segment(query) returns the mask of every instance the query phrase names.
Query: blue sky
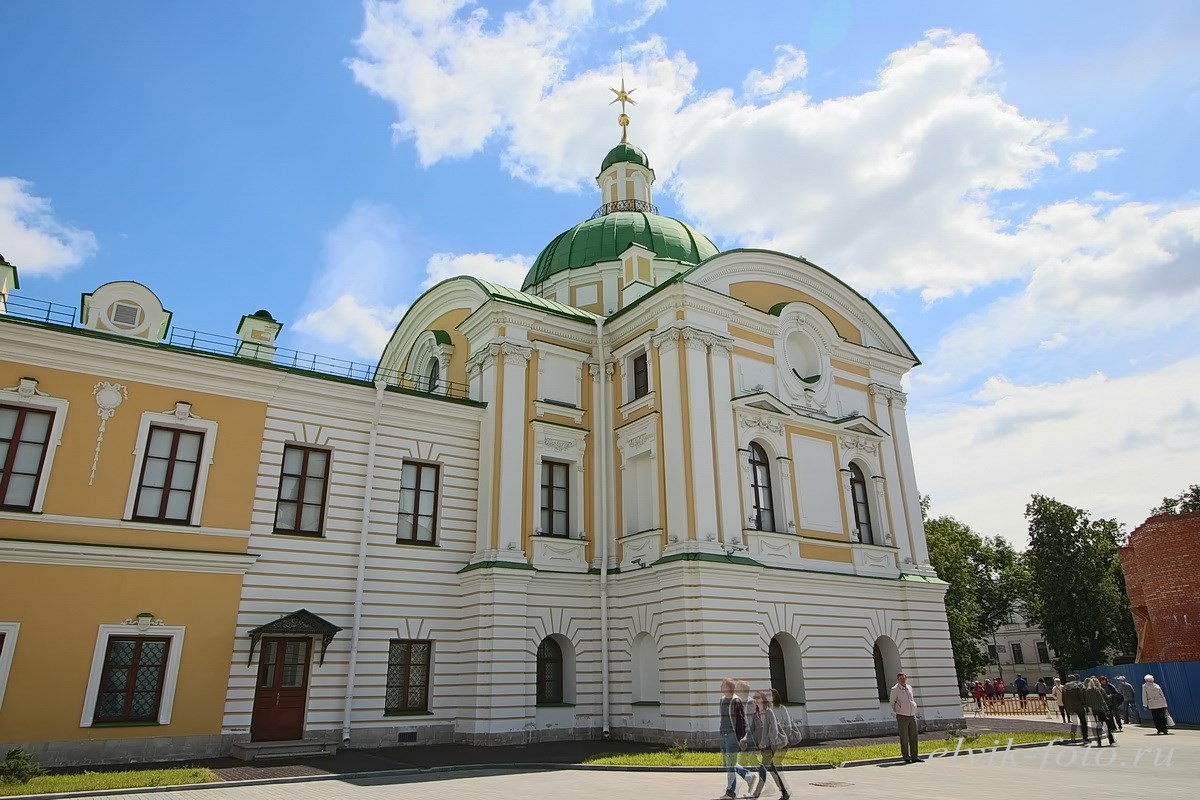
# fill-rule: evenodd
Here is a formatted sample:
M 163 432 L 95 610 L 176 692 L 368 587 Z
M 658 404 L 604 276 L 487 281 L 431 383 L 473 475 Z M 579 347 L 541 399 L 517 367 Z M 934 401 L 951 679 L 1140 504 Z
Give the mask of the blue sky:
M 605 150 L 620 137 L 607 88 L 618 80 L 620 51 L 636 97 L 630 138 L 647 150 L 660 178 L 655 197 L 662 211 L 696 223 L 721 246 L 764 246 L 804 255 L 849 281 L 883 308 L 924 360 L 909 379 L 909 417 L 921 490 L 932 495 L 935 513 L 954 513 L 983 532 L 1023 539 L 1022 507 L 1034 490 L 1136 525 L 1159 499 L 1200 480 L 1200 173 L 1194 151 L 1200 128 L 1200 7 L 1188 2 L 1072 3 L 709 2 L 705 0 L 577 0 L 470 4 L 449 0 L 392 3 L 270 2 L 90 3 L 11 0 L 1 5 L 0 252 L 21 269 L 22 295 L 69 304 L 107 280 L 136 279 L 154 288 L 181 327 L 231 335 L 240 315 L 264 306 L 285 322 L 285 346 L 371 362 L 402 310 L 432 281 L 462 271 L 516 285 L 540 247 L 600 204 L 591 179 Z

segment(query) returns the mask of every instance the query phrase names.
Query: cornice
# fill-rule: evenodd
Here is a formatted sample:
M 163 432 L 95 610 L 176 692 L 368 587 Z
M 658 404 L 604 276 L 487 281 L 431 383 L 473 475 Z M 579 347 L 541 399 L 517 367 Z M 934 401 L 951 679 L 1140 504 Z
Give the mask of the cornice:
M 0 562 L 45 564 L 60 566 L 76 566 L 175 572 L 190 572 L 243 575 L 252 567 L 259 556 L 255 554 L 225 553 L 206 551 L 190 551 L 159 548 L 140 548 L 71 543 L 0 539 Z

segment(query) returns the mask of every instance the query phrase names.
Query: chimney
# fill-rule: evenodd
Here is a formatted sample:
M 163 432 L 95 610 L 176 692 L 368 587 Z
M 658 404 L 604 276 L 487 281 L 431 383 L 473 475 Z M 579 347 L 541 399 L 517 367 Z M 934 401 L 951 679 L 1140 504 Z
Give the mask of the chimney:
M 276 351 L 275 340 L 282 328 L 282 323 L 276 321 L 268 311 L 261 309 L 251 314 L 242 317 L 236 332 L 241 340 L 236 354 L 240 357 L 272 362 Z

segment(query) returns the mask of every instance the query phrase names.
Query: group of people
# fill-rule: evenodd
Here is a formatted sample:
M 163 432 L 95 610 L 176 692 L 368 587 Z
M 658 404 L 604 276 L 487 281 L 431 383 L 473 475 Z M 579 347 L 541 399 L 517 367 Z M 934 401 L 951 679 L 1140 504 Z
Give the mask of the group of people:
M 1102 724 L 1107 730 L 1109 744 L 1115 744 L 1113 733 L 1115 723 L 1117 731 L 1136 714 L 1136 691 L 1124 676 L 1118 676 L 1116 686 L 1105 676 L 1093 676 L 1081 681 L 1077 675 L 1072 674 L 1065 685 L 1055 678 L 1052 693 L 1063 721 L 1071 724 L 1073 741 L 1077 721 L 1085 744 L 1088 739 L 1088 717 L 1089 711 L 1095 720 L 1096 744 L 1101 746 Z M 1169 735 L 1169 712 L 1165 693 L 1152 674 L 1146 674 L 1142 685 L 1141 703 L 1151 712 L 1157 735 Z
M 779 768 L 788 749 L 800 744 L 802 730 L 793 721 L 787 708 L 780 701 L 779 692 L 773 688 L 751 692 L 748 683 L 727 678 L 721 681 L 720 718 L 720 748 L 726 773 L 726 790 L 721 800 L 737 799 L 737 779 L 745 780 L 749 796 L 756 798 L 762 794 L 769 773 L 780 790 L 780 800 L 789 800 L 790 794 Z M 917 702 L 905 675 L 901 672 L 890 692 L 889 703 L 896 716 L 902 757 L 905 763 L 920 763 L 924 761 L 918 754 Z M 739 761 L 741 753 L 751 754 L 756 762 L 748 768 Z
M 790 795 L 779 768 L 788 747 L 799 744 L 800 730 L 794 723 L 786 707 L 781 703 L 778 691 L 772 688 L 751 692 L 747 682 L 725 679 L 721 682 L 720 719 L 720 746 L 727 777 L 727 785 L 723 800 L 732 800 L 738 796 L 736 782 L 739 777 L 746 782 L 748 794 L 756 798 L 763 792 L 769 772 L 779 789 L 781 800 L 788 800 Z M 749 769 L 740 762 L 739 755 L 744 752 L 751 756 L 754 762 Z

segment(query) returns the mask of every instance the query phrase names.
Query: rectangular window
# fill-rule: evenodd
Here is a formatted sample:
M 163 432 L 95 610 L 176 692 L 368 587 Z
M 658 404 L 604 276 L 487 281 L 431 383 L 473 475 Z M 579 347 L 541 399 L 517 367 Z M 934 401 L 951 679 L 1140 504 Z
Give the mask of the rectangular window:
M 286 444 L 284 450 L 274 529 L 277 533 L 322 534 L 330 453 L 325 450 Z
M 27 408 L 0 406 L 0 508 L 15 510 L 32 510 L 37 488 L 40 478 L 54 416 L 53 412 Z
M 428 695 L 432 642 L 427 640 L 391 640 L 390 645 L 385 700 L 385 713 L 428 711 Z
M 999 662 L 998 646 L 989 644 L 987 645 L 988 657 L 988 661 L 994 664 Z
M 397 541 L 424 544 L 435 544 L 436 515 L 440 469 L 438 465 L 414 462 L 404 462 L 402 473 Z
M 1011 647 L 1014 664 L 1025 664 L 1022 647 L 1019 643 L 1012 643 Z
M 204 433 L 151 426 L 148 432 L 148 439 L 133 514 L 134 519 L 186 523 L 190 519 L 197 481 Z
M 645 395 L 649 392 L 647 358 L 647 354 L 643 353 L 634 358 L 632 366 L 633 380 L 633 398 L 636 399 Z
M 1039 662 L 1045 664 L 1051 663 L 1051 660 L 1047 644 L 1043 641 L 1039 641 L 1036 646 Z
M 158 720 L 160 702 L 166 669 L 169 638 L 133 637 L 113 637 L 108 640 L 93 720 L 97 723 L 112 722 L 153 722 Z
M 568 537 L 570 533 L 569 526 L 569 497 L 568 480 L 570 465 L 566 463 L 543 460 L 542 465 L 541 488 L 541 530 L 543 534 Z

